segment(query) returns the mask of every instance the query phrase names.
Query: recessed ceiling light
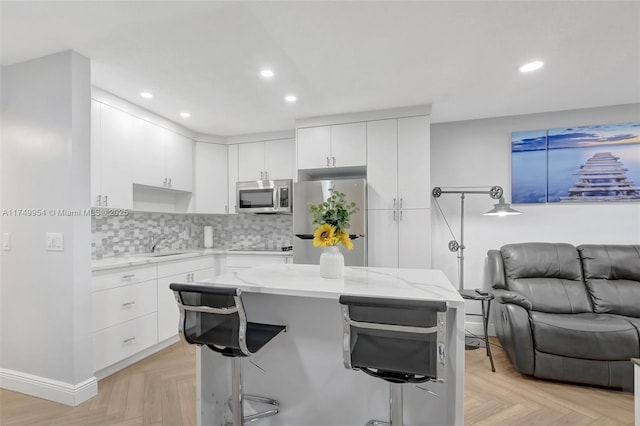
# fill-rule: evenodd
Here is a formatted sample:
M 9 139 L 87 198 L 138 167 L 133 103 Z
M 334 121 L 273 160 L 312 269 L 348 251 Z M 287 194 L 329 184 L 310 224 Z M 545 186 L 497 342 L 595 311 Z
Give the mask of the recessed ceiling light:
M 142 92 L 141 91 L 140 96 L 144 98 L 149 99 L 153 98 L 153 94 L 148 92 Z
M 265 78 L 270 78 L 274 76 L 274 72 L 272 70 L 268 69 L 263 69 L 262 71 L 261 69 L 260 75 Z
M 531 72 L 539 69 L 544 65 L 544 61 L 535 61 L 522 65 L 519 69 L 519 71 L 524 73 L 529 72 Z
M 190 113 L 186 112 L 182 112 L 181 111 L 180 116 L 184 118 L 188 118 L 192 115 Z
M 289 102 L 295 102 L 297 101 L 297 97 L 294 95 L 287 95 L 285 98 L 286 101 Z

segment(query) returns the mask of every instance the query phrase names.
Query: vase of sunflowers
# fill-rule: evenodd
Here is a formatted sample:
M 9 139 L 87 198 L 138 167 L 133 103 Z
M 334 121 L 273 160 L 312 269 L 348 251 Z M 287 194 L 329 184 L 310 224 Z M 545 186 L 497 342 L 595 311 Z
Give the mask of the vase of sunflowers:
M 348 203 L 345 194 L 332 188 L 329 188 L 330 195 L 323 203 L 310 206 L 310 211 L 313 217 L 313 224 L 319 224 L 314 233 L 313 243 L 315 247 L 323 247 L 324 250 L 320 257 L 320 275 L 324 278 L 342 278 L 344 275 L 344 257 L 337 244 L 342 244 L 350 251 L 353 247 L 348 231 L 350 215 L 359 210 L 354 202 Z

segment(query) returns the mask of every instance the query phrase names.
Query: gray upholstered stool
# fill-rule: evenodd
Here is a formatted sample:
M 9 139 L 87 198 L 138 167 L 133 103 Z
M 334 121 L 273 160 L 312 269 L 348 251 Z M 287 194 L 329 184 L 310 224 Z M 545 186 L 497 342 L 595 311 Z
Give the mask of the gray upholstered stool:
M 171 283 L 170 287 L 173 291 L 180 310 L 180 333 L 188 343 L 206 346 L 224 356 L 232 357 L 232 394 L 230 400 L 233 426 L 241 426 L 254 420 L 277 414 L 279 410 L 279 402 L 275 400 L 256 396 L 244 395 L 242 389 L 241 357 L 245 357 L 255 353 L 282 331 L 286 330 L 286 326 L 248 322 L 240 295 L 241 290 L 233 288 Z M 244 417 L 244 399 L 271 405 L 270 409 Z
M 446 356 L 446 302 L 424 301 L 346 296 L 341 296 L 339 300 L 342 307 L 344 337 L 343 342 L 343 359 L 346 368 L 362 371 L 374 377 L 382 379 L 390 383 L 390 421 L 371 420 L 366 425 L 380 425 L 403 426 L 403 404 L 402 383 L 420 383 L 428 381 L 444 381 Z

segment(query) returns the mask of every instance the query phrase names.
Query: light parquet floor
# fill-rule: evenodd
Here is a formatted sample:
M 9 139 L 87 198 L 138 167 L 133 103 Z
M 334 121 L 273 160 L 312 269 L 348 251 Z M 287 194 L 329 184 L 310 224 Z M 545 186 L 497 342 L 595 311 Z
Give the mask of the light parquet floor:
M 81 426 L 98 425 L 121 426 L 195 426 L 195 348 L 180 342 L 99 382 L 98 395 L 75 408 L 5 390 L 0 390 L 0 426 Z M 587 426 L 633 426 L 633 394 L 596 388 L 543 381 L 524 377 L 513 370 L 503 351 L 495 345 L 496 374 L 491 371 L 483 349 L 466 352 L 465 397 L 465 425 L 491 426 L 508 425 L 564 426 L 568 425 Z

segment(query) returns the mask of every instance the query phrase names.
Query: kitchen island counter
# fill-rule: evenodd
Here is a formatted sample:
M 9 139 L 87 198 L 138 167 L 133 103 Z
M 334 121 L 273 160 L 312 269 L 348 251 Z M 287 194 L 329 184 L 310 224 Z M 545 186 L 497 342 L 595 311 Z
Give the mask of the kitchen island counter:
M 342 360 L 342 319 L 338 299 L 340 295 L 348 295 L 442 301 L 447 302 L 447 360 L 444 383 L 405 384 L 404 401 L 405 425 L 463 425 L 464 351 L 464 302 L 457 291 L 440 270 L 355 267 L 346 267 L 344 279 L 326 279 L 319 277 L 319 266 L 312 265 L 271 264 L 248 269 L 202 281 L 197 284 L 240 287 L 249 321 L 288 325 L 287 332 L 278 336 L 258 353 L 244 360 L 244 385 L 246 393 L 267 396 L 280 400 L 281 410 L 277 416 L 261 420 L 261 426 L 310 426 L 330 424 L 340 426 L 364 424 L 371 419 L 388 420 L 388 384 L 363 373 L 345 369 Z M 229 419 L 225 400 L 230 394 L 229 359 L 203 347 L 197 350 L 197 374 L 198 424 L 224 425 Z

